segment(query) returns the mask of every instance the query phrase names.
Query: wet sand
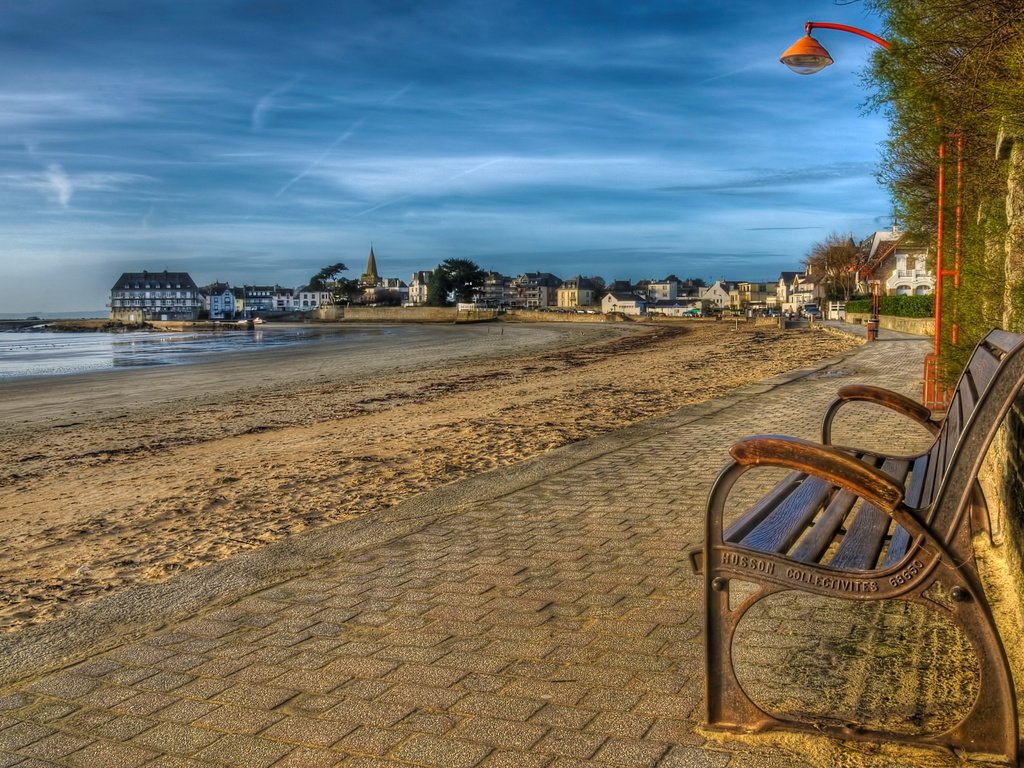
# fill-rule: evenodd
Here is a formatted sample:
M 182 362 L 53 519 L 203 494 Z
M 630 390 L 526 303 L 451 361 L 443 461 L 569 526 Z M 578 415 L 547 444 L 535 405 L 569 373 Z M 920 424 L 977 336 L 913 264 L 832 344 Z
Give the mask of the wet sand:
M 446 326 L 361 346 L 296 347 L 233 355 L 218 363 L 0 383 L 0 448 L 5 458 L 0 474 L 0 632 L 52 619 L 77 603 L 136 584 L 158 581 L 293 534 L 387 508 L 418 493 L 726 393 L 729 389 L 844 352 L 858 342 L 830 334 L 707 322 L 672 324 L 575 324 Z

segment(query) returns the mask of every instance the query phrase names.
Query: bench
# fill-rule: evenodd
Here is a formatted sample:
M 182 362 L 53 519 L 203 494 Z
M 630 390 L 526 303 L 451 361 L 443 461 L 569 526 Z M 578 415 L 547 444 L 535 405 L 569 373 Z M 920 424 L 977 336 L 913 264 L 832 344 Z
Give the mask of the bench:
M 757 436 L 739 441 L 729 449 L 732 459 L 717 478 L 708 498 L 704 546 L 690 553 L 694 569 L 704 575 L 707 725 L 745 733 L 773 729 L 795 729 L 847 738 L 894 741 L 964 750 L 1017 764 L 1018 725 L 1015 693 L 1007 657 L 977 570 L 972 541 L 974 530 L 989 518 L 977 477 L 985 454 L 1024 381 L 1024 336 L 993 330 L 978 344 L 957 384 L 947 414 L 938 419 L 925 407 L 898 393 L 868 385 L 843 386 L 823 416 L 822 443 L 781 436 Z M 978 696 L 961 722 L 943 732 L 914 734 L 770 714 L 753 702 L 741 686 L 733 665 L 733 639 L 742 616 L 759 600 L 787 589 L 855 601 L 903 600 L 941 612 L 963 632 L 979 660 Z M 832 446 L 831 435 L 835 415 L 852 401 L 881 405 L 924 427 L 935 437 L 929 448 L 918 455 L 897 456 Z M 741 475 L 764 465 L 790 471 L 758 501 L 726 526 L 727 497 Z M 743 584 L 730 604 L 730 581 Z

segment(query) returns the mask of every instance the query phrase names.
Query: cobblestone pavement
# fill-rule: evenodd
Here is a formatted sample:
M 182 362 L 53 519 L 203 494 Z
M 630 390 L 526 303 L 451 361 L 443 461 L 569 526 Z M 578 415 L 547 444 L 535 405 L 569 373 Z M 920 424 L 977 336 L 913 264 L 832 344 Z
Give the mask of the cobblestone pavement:
M 848 743 L 807 735 L 723 736 L 702 729 L 703 685 L 699 578 L 690 572 L 685 552 L 700 543 L 705 496 L 734 438 L 774 432 L 815 437 L 820 415 L 838 384 L 864 380 L 917 395 L 927 339 L 887 334 L 841 359 L 747 387 L 729 396 L 437 492 L 368 521 L 337 526 L 256 555 L 264 570 L 227 567 L 197 577 L 188 573 L 138 602 L 109 603 L 49 630 L 0 643 L 8 686 L 0 691 L 0 766 L 378 766 L 662 766 L 876 766 L 957 765 L 953 756 L 882 745 Z M 753 618 L 747 657 L 752 683 L 775 703 L 812 706 L 822 692 L 800 661 L 800 650 L 820 649 L 823 623 L 834 641 L 849 645 L 857 627 L 874 619 L 790 597 Z M 847 655 L 843 691 L 823 697 L 833 706 L 858 708 L 877 671 Z M 890 442 L 894 435 L 885 420 L 867 413 L 846 428 Z M 948 688 L 963 667 L 953 660 L 935 685 Z M 863 643 L 885 643 L 885 637 L 865 636 Z M 875 690 L 875 705 L 889 701 Z

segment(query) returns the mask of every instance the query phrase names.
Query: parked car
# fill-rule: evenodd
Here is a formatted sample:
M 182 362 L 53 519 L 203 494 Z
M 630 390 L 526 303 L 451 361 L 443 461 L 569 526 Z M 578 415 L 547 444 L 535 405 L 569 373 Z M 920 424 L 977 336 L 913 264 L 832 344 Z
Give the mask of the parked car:
M 820 319 L 822 314 L 818 305 L 811 303 L 807 304 L 803 304 L 800 308 L 800 316 L 813 319 Z

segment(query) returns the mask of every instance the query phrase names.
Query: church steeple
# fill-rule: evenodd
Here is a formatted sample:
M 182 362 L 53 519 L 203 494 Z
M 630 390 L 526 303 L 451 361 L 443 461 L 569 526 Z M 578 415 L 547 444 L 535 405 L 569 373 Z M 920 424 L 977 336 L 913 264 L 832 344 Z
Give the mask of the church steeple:
M 371 243 L 366 269 L 360 280 L 360 284 L 366 286 L 375 286 L 379 284 L 380 278 L 377 269 L 375 255 Z

